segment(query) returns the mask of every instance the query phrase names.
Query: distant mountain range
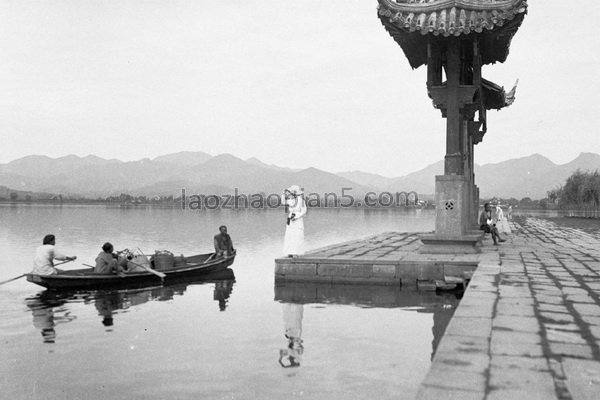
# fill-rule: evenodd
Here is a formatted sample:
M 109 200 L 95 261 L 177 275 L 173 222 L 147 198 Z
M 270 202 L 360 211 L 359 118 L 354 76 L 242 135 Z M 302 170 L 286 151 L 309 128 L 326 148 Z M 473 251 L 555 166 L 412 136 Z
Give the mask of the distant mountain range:
M 331 192 L 341 193 L 342 188 L 353 188 L 354 193 L 365 193 L 376 188 L 363 186 L 338 175 L 313 168 L 297 170 L 265 164 L 255 158 L 243 160 L 230 154 L 223 154 L 214 156 L 201 152 L 182 152 L 139 161 L 125 162 L 113 159 L 107 160 L 95 156 L 79 157 L 71 155 L 55 159 L 44 156 L 29 156 L 4 164 L 0 164 L 0 185 L 19 191 L 59 193 L 66 197 L 83 196 L 91 198 L 104 197 L 124 193 L 140 196 L 168 195 L 178 196 L 185 187 L 187 194 L 233 194 L 236 189 L 240 193 L 281 193 L 284 188 L 296 183 L 305 186 L 312 192 L 322 193 Z
M 50 193 L 67 197 L 85 196 L 89 198 L 104 197 L 125 193 L 138 196 L 171 195 L 177 197 L 185 187 L 187 194 L 233 194 L 235 189 L 240 193 L 281 193 L 282 189 L 293 184 L 304 186 L 307 191 L 322 194 L 332 192 L 340 194 L 343 188 L 352 188 L 351 194 L 360 195 L 369 191 L 416 192 L 421 196 L 434 194 L 434 176 L 443 174 L 443 161 L 437 162 L 425 168 L 402 177 L 387 177 L 359 171 L 332 173 L 314 168 L 294 169 L 266 164 L 255 158 L 243 160 L 230 154 L 212 155 L 202 152 L 181 152 L 148 159 L 126 162 L 114 159 L 107 160 L 93 155 L 82 157 L 71 155 L 54 159 L 44 156 L 32 155 L 4 164 L 0 164 L 0 185 L 7 194 L 10 190 L 31 193 Z M 475 165 L 476 182 L 480 188 L 482 197 L 507 197 L 540 199 L 546 196 L 546 192 L 564 183 L 567 177 L 577 169 L 586 170 L 600 169 L 600 154 L 583 153 L 567 164 L 558 165 L 538 154 L 494 164 Z
M 493 164 L 475 165 L 475 179 L 480 191 L 481 197 L 486 198 L 496 197 L 507 198 L 513 197 L 519 199 L 526 197 L 537 199 L 545 198 L 548 191 L 563 185 L 568 177 L 578 169 L 585 171 L 600 170 L 600 155 L 593 153 L 581 153 L 578 157 L 566 164 L 558 165 L 542 155 L 537 154 Z M 440 161 L 423 169 L 400 178 L 387 178 L 378 175 L 368 174 L 358 171 L 339 173 L 339 175 L 361 184 L 372 182 L 382 188 L 389 188 L 394 191 L 406 190 L 410 188 L 420 194 L 435 193 L 435 176 L 443 174 L 444 162 Z

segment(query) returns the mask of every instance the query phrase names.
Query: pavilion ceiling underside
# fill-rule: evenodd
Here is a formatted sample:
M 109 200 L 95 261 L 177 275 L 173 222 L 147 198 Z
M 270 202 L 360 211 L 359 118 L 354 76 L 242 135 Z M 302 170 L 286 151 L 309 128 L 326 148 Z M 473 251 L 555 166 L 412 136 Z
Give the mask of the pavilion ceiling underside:
M 388 32 L 402 48 L 413 68 L 426 64 L 427 59 L 426 48 L 429 37 L 446 38 L 470 35 L 478 35 L 481 39 L 483 64 L 506 61 L 511 40 L 520 25 L 527 10 L 527 0 L 420 0 L 407 0 L 403 1 L 379 0 L 378 16 Z

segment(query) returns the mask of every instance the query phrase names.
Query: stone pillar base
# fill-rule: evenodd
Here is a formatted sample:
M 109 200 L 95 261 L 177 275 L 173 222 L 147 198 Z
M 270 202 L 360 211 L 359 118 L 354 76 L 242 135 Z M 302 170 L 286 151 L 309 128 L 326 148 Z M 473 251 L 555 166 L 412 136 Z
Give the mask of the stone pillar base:
M 470 229 L 470 215 L 472 211 L 470 205 L 470 187 L 468 177 L 463 175 L 442 175 L 436 176 L 435 189 L 436 217 L 435 234 L 439 236 L 446 236 L 451 237 L 462 236 L 468 233 Z
M 471 185 L 468 177 L 464 175 L 442 175 L 436 177 L 436 229 L 434 234 L 420 235 L 423 245 L 418 252 L 426 254 L 471 254 L 481 252 L 477 246 L 481 239 L 481 232 L 473 232 L 471 217 L 473 212 L 471 203 L 472 193 Z

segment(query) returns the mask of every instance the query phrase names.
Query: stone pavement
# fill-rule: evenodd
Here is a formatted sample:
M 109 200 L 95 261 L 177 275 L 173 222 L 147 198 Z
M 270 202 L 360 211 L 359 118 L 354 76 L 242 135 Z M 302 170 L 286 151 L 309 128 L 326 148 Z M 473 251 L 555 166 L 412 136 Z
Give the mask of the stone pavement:
M 389 285 L 428 290 L 455 288 L 471 278 L 479 262 L 479 254 L 421 254 L 418 250 L 424 246 L 417 233 L 408 233 L 386 232 L 368 238 L 332 245 L 311 251 L 299 256 L 275 259 L 275 282 L 308 282 L 338 284 Z
M 497 247 L 491 246 L 491 240 L 484 241 L 479 265 L 439 345 L 430 370 L 419 391 L 416 399 L 596 399 L 600 398 L 600 238 L 575 229 L 560 227 L 547 220 L 524 218 L 510 223 L 513 233 L 506 235 L 508 241 Z
M 420 253 L 423 244 L 418 233 L 385 232 L 371 237 L 327 246 L 323 248 L 312 250 L 302 255 L 291 258 L 287 257 L 275 259 L 275 279 L 279 282 L 315 282 L 335 284 L 339 283 L 395 285 L 401 285 L 406 288 L 415 287 L 432 290 L 439 288 L 446 289 L 455 287 L 470 279 L 481 260 L 481 253 L 463 254 L 436 254 Z M 505 220 L 497 225 L 500 231 L 507 233 L 512 229 Z M 492 248 L 488 247 L 487 252 L 496 252 L 501 248 Z M 482 242 L 491 244 L 490 234 Z
M 471 278 L 479 262 L 479 254 L 422 254 L 418 251 L 423 245 L 417 233 L 408 233 L 386 232 L 368 238 L 336 244 L 311 251 L 299 256 L 275 259 L 275 282 L 315 282 L 337 284 L 373 284 L 402 286 L 433 290 L 440 288 L 453 288 Z

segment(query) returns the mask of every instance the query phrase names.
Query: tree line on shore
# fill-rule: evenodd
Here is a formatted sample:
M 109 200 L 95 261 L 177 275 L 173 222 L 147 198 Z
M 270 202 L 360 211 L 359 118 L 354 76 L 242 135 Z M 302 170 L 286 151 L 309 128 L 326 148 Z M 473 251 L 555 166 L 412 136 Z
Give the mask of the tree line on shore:
M 496 198 L 481 200 L 505 204 L 510 204 L 522 208 L 553 208 L 581 210 L 600 210 L 600 174 L 598 170 L 592 171 L 582 171 L 578 169 L 566 180 L 565 184 L 560 187 L 547 192 L 547 198 L 536 200 L 526 197 L 519 200 L 515 198 Z M 0 196 L 0 202 L 19 202 L 84 203 L 110 203 L 133 204 L 179 204 L 182 199 L 172 196 L 135 196 L 124 193 L 116 196 L 100 197 L 93 199 L 75 196 L 69 196 L 41 194 L 29 192 L 21 192 L 6 190 Z
M 33 193 L 20 193 L 16 191 L 12 191 L 6 196 L 0 195 L 0 202 L 14 202 L 55 203 L 108 203 L 131 204 L 167 204 L 179 201 L 173 195 L 167 196 L 134 196 L 129 194 L 123 193 L 116 195 L 104 197 L 91 198 L 80 196 L 69 195 L 65 196 L 61 194 L 55 195 L 48 195 Z
M 568 177 L 564 185 L 548 192 L 548 200 L 557 203 L 561 209 L 589 209 L 598 210 L 600 203 L 600 174 L 598 170 L 592 171 L 582 171 L 578 169 L 572 175 Z

